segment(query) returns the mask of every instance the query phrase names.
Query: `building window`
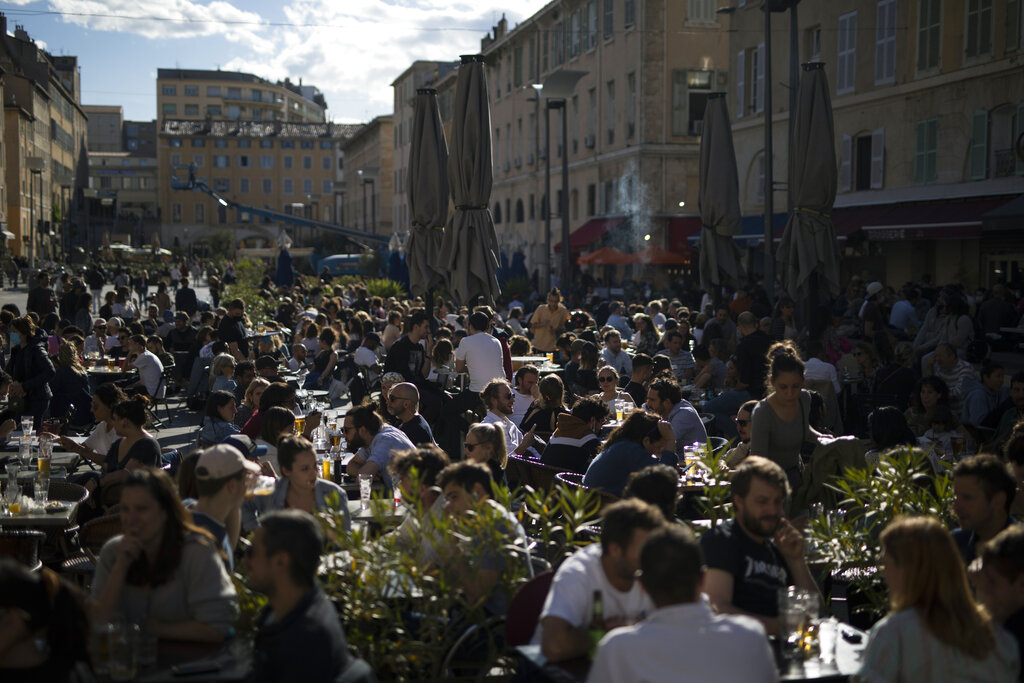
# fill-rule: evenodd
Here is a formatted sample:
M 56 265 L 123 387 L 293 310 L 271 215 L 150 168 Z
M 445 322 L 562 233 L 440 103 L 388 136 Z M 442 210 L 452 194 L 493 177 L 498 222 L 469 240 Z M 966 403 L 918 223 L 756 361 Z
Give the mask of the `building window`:
M 182 147 L 182 140 L 180 139 L 171 139 L 169 142 L 169 146 L 173 148 L 178 148 Z
M 982 180 L 988 178 L 988 148 L 989 126 L 989 115 L 987 110 L 979 109 L 973 111 L 972 120 L 972 133 L 969 151 L 969 171 L 971 180 Z
M 500 201 L 496 201 L 494 204 L 493 217 L 493 222 L 496 224 L 502 224 L 502 209 Z
M 294 189 L 293 180 L 289 178 L 285 178 L 282 182 L 282 190 L 284 194 L 290 195 L 294 193 Z
M 918 34 L 917 39 L 918 43 L 917 66 L 918 70 L 938 69 L 940 56 L 941 30 L 941 12 L 942 0 L 919 0 Z
M 112 189 L 112 178 L 108 176 L 100 176 L 100 189 Z
M 737 54 L 736 67 L 736 118 L 743 118 L 745 111 L 745 79 L 746 75 L 745 70 L 745 56 L 746 54 L 744 50 L 740 50 Z
M 807 61 L 812 62 L 821 62 L 821 26 L 815 26 L 810 28 L 806 32 L 805 44 L 807 47 Z
M 580 15 L 580 11 L 574 11 L 571 15 L 567 26 L 569 34 L 568 39 L 568 46 L 569 58 L 573 59 L 579 56 L 581 50 Z
M 184 104 L 184 115 L 197 116 L 199 115 L 199 104 Z
M 636 0 L 624 0 L 624 18 L 623 25 L 627 28 L 634 26 L 635 22 L 636 6 Z M 706 0 L 705 1 L 710 2 L 710 0 Z
M 937 130 L 938 118 L 933 118 L 917 122 L 915 130 L 915 145 L 914 178 L 916 184 L 925 184 L 937 182 Z
M 181 155 L 176 153 L 177 154 L 171 154 L 170 159 L 172 166 L 180 166 L 182 162 L 181 161 Z
M 289 155 L 285 155 L 283 158 L 283 169 L 293 169 L 293 156 Z
M 213 178 L 213 187 L 214 191 L 219 192 L 223 192 L 225 193 L 230 192 L 230 179 L 222 177 L 218 178 Z
M 593 148 L 596 135 L 597 103 L 596 88 L 590 88 L 588 91 L 588 104 L 587 131 L 589 142 L 585 141 L 585 146 L 589 148 Z
M 176 86 L 170 85 L 163 85 L 161 90 L 161 94 L 165 96 L 176 96 Z
M 612 145 L 615 139 L 616 116 L 615 103 L 615 81 L 609 81 L 606 85 L 606 91 L 607 95 L 606 110 L 607 144 Z
M 295 140 L 281 140 L 281 149 L 295 149 Z
M 239 154 L 238 157 L 238 168 L 251 168 L 251 160 L 249 154 Z
M 671 117 L 672 125 L 672 135 L 676 137 L 685 136 L 687 133 L 687 71 L 682 69 L 677 69 L 672 71 L 672 113 Z
M 599 20 L 597 0 L 592 0 L 584 6 L 582 23 L 584 32 L 583 47 L 584 51 L 588 51 L 596 47 L 598 39 L 598 24 Z
M 199 90 L 198 86 L 184 86 L 184 92 L 185 96 L 199 96 Z
M 239 178 L 239 192 L 245 194 L 250 192 L 250 178 Z
M 198 202 L 194 204 L 194 217 L 193 219 L 195 223 L 200 224 L 205 223 L 205 204 Z
M 236 119 L 240 118 L 240 107 L 236 105 L 229 105 L 227 108 L 227 117 L 231 119 Z
M 331 193 L 333 190 L 333 181 L 330 179 L 322 179 L 322 189 L 321 193 L 326 195 Z
M 221 86 L 207 86 L 207 97 L 214 96 L 219 97 L 222 95 Z
M 162 103 L 161 108 L 162 114 L 167 115 L 177 115 L 177 104 L 173 103 Z
M 224 154 L 217 154 L 213 156 L 213 168 L 228 168 L 230 165 L 229 160 L 229 156 Z
M 516 223 L 523 223 L 525 219 L 525 215 L 524 204 L 521 198 L 517 198 L 515 206 L 515 219 Z
M 273 149 L 273 140 L 261 140 L 259 147 L 265 149 Z
M 896 0 L 880 0 L 877 5 L 876 16 L 875 83 L 880 84 L 894 81 L 897 6 Z
M 237 147 L 241 149 L 242 148 L 247 148 L 245 149 L 251 148 L 251 140 L 245 139 L 239 139 L 237 142 Z
M 205 155 L 200 153 L 201 154 L 194 154 L 192 164 L 198 168 L 202 168 L 205 163 Z
M 332 158 L 328 156 L 322 156 L 322 170 L 329 171 L 332 167 Z
M 603 36 L 605 40 L 611 39 L 614 34 L 614 0 L 603 0 L 604 4 L 603 11 Z
M 312 179 L 303 179 L 303 193 L 310 196 L 313 192 L 313 183 Z
M 966 57 L 976 57 L 991 53 L 993 15 L 992 8 L 992 0 L 967 0 L 966 51 Z
M 562 64 L 564 60 L 563 52 L 564 46 L 564 22 L 558 22 L 552 27 L 551 34 L 551 62 L 552 68 L 556 68 Z
M 224 139 L 218 139 L 214 141 L 214 147 L 220 149 L 226 149 L 228 146 L 228 141 Z
M 274 157 L 271 155 L 260 155 L 259 160 L 259 167 L 262 169 L 270 169 L 274 168 Z
M 626 104 L 627 108 L 626 115 L 627 125 L 626 138 L 632 140 L 635 135 L 636 111 L 636 75 L 634 71 L 627 75 L 627 100 Z
M 837 94 L 853 92 L 855 85 L 856 39 L 857 15 L 855 11 L 839 16 L 837 44 L 838 42 L 837 63 L 836 90 Z
M 221 105 L 207 105 L 206 109 L 207 111 L 207 115 L 212 116 L 220 116 L 222 113 L 222 109 Z
M 315 145 L 314 141 L 308 140 L 304 140 L 300 142 L 300 149 L 314 149 Z
M 235 87 L 229 87 L 227 90 L 227 97 L 234 99 L 241 99 L 241 88 Z
M 1006 42 L 1005 49 L 1009 51 L 1021 48 L 1021 38 L 1024 33 L 1024 0 L 1008 0 L 1007 7 L 1006 32 Z
M 171 216 L 172 222 L 176 223 L 180 223 L 182 218 L 182 207 L 181 203 L 176 202 L 171 204 Z
M 261 188 L 263 194 L 268 195 L 272 194 L 272 188 L 273 184 L 272 179 L 264 178 L 261 182 L 262 186 Z
M 307 170 L 311 170 L 313 167 L 312 156 L 304 155 L 303 158 L 303 169 Z
M 687 21 L 693 22 L 715 23 L 714 4 L 714 0 L 689 0 L 688 4 Z
M 333 141 L 327 140 L 323 140 L 325 141 L 320 141 L 319 146 L 320 150 L 329 150 L 333 149 Z

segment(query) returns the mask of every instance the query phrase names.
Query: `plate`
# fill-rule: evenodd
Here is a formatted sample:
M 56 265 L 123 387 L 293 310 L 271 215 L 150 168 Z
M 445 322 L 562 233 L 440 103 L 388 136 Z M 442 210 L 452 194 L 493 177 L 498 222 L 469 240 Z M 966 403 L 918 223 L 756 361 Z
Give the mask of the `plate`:
M 66 503 L 61 501 L 50 501 L 45 504 L 45 509 L 46 513 L 55 514 L 64 512 L 68 510 L 70 506 Z

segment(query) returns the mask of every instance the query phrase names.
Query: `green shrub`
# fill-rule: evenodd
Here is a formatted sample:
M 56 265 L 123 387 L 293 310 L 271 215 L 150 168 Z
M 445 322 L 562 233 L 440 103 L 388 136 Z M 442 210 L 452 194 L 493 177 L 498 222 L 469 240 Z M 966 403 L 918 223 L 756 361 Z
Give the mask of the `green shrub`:
M 402 298 L 407 296 L 404 286 L 397 281 L 386 278 L 375 278 L 367 281 L 366 285 L 368 296 L 379 296 L 385 299 L 391 297 Z

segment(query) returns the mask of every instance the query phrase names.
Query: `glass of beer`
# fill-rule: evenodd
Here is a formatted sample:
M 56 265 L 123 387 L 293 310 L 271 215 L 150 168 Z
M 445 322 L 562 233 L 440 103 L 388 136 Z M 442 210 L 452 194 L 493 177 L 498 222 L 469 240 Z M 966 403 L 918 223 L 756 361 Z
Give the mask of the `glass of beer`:
M 306 420 L 305 416 L 295 417 L 295 427 L 297 435 L 302 435 L 304 432 Z
M 321 463 L 321 470 L 322 468 L 321 478 L 330 482 L 331 478 L 331 457 L 323 457 Z
M 117 359 L 112 357 L 107 359 L 107 364 L 108 370 L 113 371 L 117 370 Z
M 340 452 L 340 445 L 342 434 L 340 430 L 336 428 L 332 428 L 329 433 L 329 437 L 331 446 L 331 451 L 335 453 Z
M 625 404 L 624 400 L 620 399 L 616 399 L 614 404 L 615 406 L 616 419 L 619 423 L 623 420 L 623 416 Z
M 258 496 L 267 496 L 273 494 L 275 483 L 274 477 L 260 475 L 247 478 L 247 485 L 245 498 L 251 500 Z
M 955 435 L 950 438 L 954 458 L 958 460 L 963 456 L 966 445 L 966 440 L 963 436 Z

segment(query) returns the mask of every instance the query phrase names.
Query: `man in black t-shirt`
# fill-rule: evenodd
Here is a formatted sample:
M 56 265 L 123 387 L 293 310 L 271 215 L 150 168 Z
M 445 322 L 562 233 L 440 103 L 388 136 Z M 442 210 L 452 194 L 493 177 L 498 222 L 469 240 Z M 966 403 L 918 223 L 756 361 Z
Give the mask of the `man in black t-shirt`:
M 631 397 L 636 406 L 642 406 L 646 403 L 647 397 L 647 383 L 651 376 L 653 369 L 653 361 L 651 357 L 643 353 L 637 353 L 632 360 L 632 372 L 629 380 L 624 389 Z
M 392 387 L 387 398 L 388 411 L 400 421 L 399 428 L 417 446 L 428 443 L 436 445 L 432 431 L 426 420 L 418 413 L 419 399 L 419 392 L 414 384 L 407 382 L 401 382 Z
M 407 326 L 408 332 L 393 343 L 385 358 L 384 367 L 384 372 L 396 372 L 402 375 L 405 380 L 419 385 L 423 383 L 425 377 L 424 372 L 427 356 L 430 352 L 432 344 L 429 334 L 430 328 L 429 316 L 422 310 L 413 312 L 408 321 Z M 426 340 L 425 346 L 420 344 L 422 340 Z
M 763 398 L 765 394 L 765 379 L 768 366 L 766 356 L 768 349 L 772 342 L 770 337 L 758 328 L 757 318 L 748 311 L 738 315 L 737 325 L 741 338 L 736 347 L 735 360 L 739 383 L 738 389 L 747 389 L 752 398 L 759 399 Z
M 760 620 L 769 634 L 779 634 L 777 590 L 794 584 L 820 597 L 820 592 L 805 560 L 803 535 L 783 517 L 783 503 L 789 492 L 788 478 L 782 468 L 773 462 L 758 456 L 749 456 L 737 469 L 732 478 L 732 488 L 735 517 L 719 525 L 702 536 L 701 541 L 708 569 L 704 590 L 718 613 L 746 614 Z
M 235 356 L 238 361 L 248 360 L 250 349 L 249 343 L 246 338 L 246 332 L 242 321 L 246 303 L 241 299 L 237 298 L 228 303 L 227 314 L 221 320 L 218 332 L 218 338 L 227 344 L 230 353 Z

